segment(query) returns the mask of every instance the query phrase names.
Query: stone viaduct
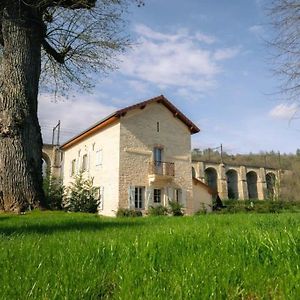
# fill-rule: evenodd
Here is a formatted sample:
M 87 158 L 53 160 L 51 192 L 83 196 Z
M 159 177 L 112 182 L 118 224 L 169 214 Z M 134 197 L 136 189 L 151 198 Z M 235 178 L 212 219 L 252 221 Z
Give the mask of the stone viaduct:
M 281 171 L 276 169 L 260 167 L 242 166 L 232 165 L 228 164 L 198 161 L 192 161 L 192 168 L 193 176 L 209 185 L 213 190 L 217 191 L 221 199 L 238 199 L 240 200 L 257 199 L 261 200 L 273 197 L 276 193 L 276 182 L 280 179 Z
M 44 144 L 43 147 L 42 151 L 43 165 L 43 173 L 45 176 L 46 172 L 50 172 L 51 176 L 58 178 L 60 177 L 62 157 L 62 152 L 60 151 L 59 146 L 55 146 L 50 144 Z

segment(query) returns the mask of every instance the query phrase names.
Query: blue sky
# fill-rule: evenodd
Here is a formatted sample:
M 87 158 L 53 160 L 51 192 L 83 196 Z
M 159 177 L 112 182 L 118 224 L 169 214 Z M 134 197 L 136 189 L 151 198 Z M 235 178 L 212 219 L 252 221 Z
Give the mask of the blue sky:
M 120 58 L 119 70 L 109 74 L 106 78 L 95 78 L 96 86 L 91 94 L 84 93 L 76 94 L 74 98 L 54 103 L 52 95 L 40 95 L 40 118 L 44 136 L 47 143 L 52 128 L 59 118 L 62 123 L 62 140 L 72 136 L 119 108 L 163 94 L 194 122 L 201 128 L 201 132 L 192 137 L 192 146 L 198 148 L 216 147 L 222 143 L 225 150 L 232 154 L 265 151 L 295 152 L 299 146 L 297 142 L 300 134 L 300 124 L 294 117 L 297 113 L 298 104 L 285 101 L 276 94 L 278 79 L 271 74 L 272 65 L 269 55 L 270 51 L 263 40 L 268 38 L 270 34 L 263 6 L 263 0 L 189 0 L 185 1 L 173 0 L 148 0 L 143 8 L 131 8 L 129 31 L 136 45 Z

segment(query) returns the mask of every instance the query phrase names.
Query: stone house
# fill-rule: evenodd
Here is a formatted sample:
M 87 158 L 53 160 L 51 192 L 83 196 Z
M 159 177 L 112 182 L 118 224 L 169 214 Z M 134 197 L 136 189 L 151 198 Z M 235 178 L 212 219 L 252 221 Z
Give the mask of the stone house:
M 199 128 L 162 95 L 117 111 L 66 142 L 61 147 L 63 154 L 62 176 L 64 185 L 68 186 L 81 169 L 86 177 L 93 178 L 93 184 L 99 189 L 99 214 L 114 216 L 119 208 L 128 208 L 146 211 L 150 206 L 161 205 L 167 206 L 169 201 L 176 201 L 182 204 L 187 214 L 191 214 L 202 208 L 210 210 L 212 199 L 211 191 L 207 185 L 192 177 L 191 152 L 191 135 L 199 132 Z

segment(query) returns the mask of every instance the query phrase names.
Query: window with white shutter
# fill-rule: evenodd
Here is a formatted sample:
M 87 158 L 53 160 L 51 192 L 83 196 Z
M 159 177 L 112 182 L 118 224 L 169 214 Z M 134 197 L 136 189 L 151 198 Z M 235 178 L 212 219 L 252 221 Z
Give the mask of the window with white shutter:
M 100 149 L 96 151 L 96 166 L 101 166 L 103 161 L 103 151 L 104 150 Z

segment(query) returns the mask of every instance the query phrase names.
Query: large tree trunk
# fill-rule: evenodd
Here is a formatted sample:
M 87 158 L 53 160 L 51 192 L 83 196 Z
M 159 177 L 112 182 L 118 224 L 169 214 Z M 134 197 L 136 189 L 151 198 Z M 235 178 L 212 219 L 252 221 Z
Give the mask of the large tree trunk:
M 42 141 L 40 128 L 37 115 L 37 101 L 41 62 L 41 43 L 42 31 L 39 12 L 30 7 L 24 7 L 23 1 L 12 0 L 3 14 L 2 31 L 4 44 L 3 51 L 0 103 L 0 210 L 19 212 L 31 207 L 35 208 L 44 204 L 44 195 L 42 187 Z

